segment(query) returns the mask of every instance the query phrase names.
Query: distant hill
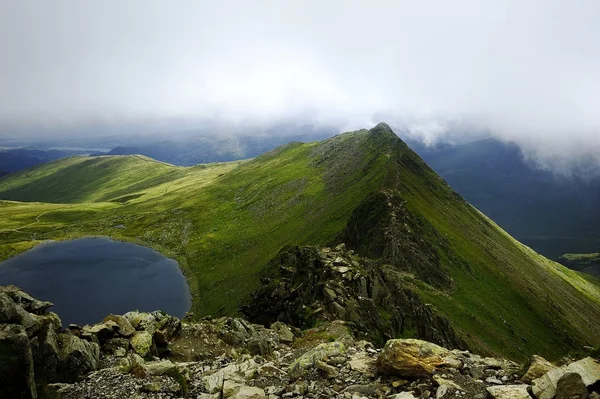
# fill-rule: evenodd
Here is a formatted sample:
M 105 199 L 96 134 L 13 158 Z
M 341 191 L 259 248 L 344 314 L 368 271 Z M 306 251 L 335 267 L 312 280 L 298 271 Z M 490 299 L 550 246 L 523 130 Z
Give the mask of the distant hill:
M 142 142 L 129 146 L 118 146 L 106 153 L 99 153 L 90 155 L 128 155 L 141 154 L 157 160 L 181 166 L 190 166 L 205 163 L 231 161 L 256 157 L 277 147 L 295 141 L 308 142 L 322 139 L 332 136 L 336 131 L 329 129 L 317 130 L 309 129 L 304 132 L 300 131 L 293 134 L 277 134 L 271 133 L 263 135 L 249 136 L 243 135 L 239 136 L 201 135 L 173 140 L 169 139 L 149 142 Z
M 333 262 L 334 272 L 359 294 L 353 308 L 367 309 L 373 324 L 398 337 L 428 337 L 437 342 L 456 342 L 484 353 L 500 353 L 519 360 L 536 353 L 555 359 L 585 345 L 600 346 L 600 291 L 598 279 L 567 269 L 520 244 L 457 194 L 383 123 L 374 128 L 342 134 L 320 142 L 288 144 L 248 161 L 189 167 L 178 167 L 135 156 L 113 156 L 93 158 L 71 158 L 43 165 L 0 181 L 0 198 L 64 203 L 18 202 L 0 201 L 0 259 L 11 256 L 43 240 L 57 240 L 92 235 L 103 235 L 152 247 L 179 261 L 193 294 L 193 317 L 237 314 L 263 284 L 277 285 L 278 272 L 286 276 L 286 284 L 298 290 L 309 283 L 313 291 L 302 299 L 308 301 L 335 301 L 327 306 L 338 309 L 340 316 L 351 322 L 353 316 L 341 302 L 343 287 L 318 285 L 320 275 L 301 268 L 308 265 L 319 270 L 318 251 L 289 249 L 296 245 L 336 245 L 343 241 L 357 259 L 371 267 L 363 269 L 353 264 L 345 268 Z M 307 321 L 320 307 L 298 306 L 296 317 Z
M 0 176 L 13 172 L 29 168 L 47 162 L 58 159 L 80 154 L 85 151 L 57 150 L 36 150 L 20 148 L 16 149 L 0 149 Z
M 570 177 L 558 176 L 548 171 L 540 170 L 525 161 L 519 147 L 492 139 L 487 139 L 461 145 L 441 145 L 430 147 L 411 142 L 417 153 L 459 193 L 467 200 L 495 221 L 512 235 L 541 253 L 555 259 L 563 253 L 579 253 L 596 252 L 600 247 L 600 178 L 587 180 L 574 176 Z
M 559 261 L 563 264 L 572 269 L 600 277 L 600 253 L 593 253 L 589 254 L 565 254 L 559 257 Z

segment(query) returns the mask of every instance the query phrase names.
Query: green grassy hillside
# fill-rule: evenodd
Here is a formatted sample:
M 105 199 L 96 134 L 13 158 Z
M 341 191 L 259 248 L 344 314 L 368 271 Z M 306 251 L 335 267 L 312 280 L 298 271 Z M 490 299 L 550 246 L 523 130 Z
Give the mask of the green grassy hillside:
M 520 359 L 537 352 L 554 359 L 584 345 L 600 345 L 600 293 L 597 280 L 569 270 L 542 257 L 517 242 L 460 197 L 382 123 L 373 129 L 343 134 L 324 141 L 305 144 L 293 143 L 249 161 L 181 168 L 134 157 L 69 158 L 0 180 L 0 198 L 51 203 L 0 202 L 0 258 L 7 258 L 45 239 L 65 239 L 87 235 L 104 235 L 153 247 L 179 261 L 189 281 L 194 298 L 193 309 L 195 316 L 233 314 L 257 287 L 264 267 L 285 245 L 332 244 L 339 240 L 356 209 L 368 216 L 374 192 L 384 192 L 396 199 L 399 209 L 389 216 L 393 226 L 380 231 L 397 234 L 383 242 L 405 252 L 384 258 L 406 272 L 405 283 L 445 316 L 471 347 Z M 426 266 L 438 268 L 442 283 L 425 278 L 420 259 L 429 259 Z

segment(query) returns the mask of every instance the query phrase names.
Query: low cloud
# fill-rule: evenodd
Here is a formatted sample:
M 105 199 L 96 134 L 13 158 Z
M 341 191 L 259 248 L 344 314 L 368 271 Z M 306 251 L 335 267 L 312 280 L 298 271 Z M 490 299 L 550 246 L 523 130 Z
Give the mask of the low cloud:
M 63 1 L 43 2 L 8 0 L 0 2 L 0 135 L 30 132 L 77 131 L 80 126 L 102 125 L 118 131 L 120 126 L 164 126 L 166 121 L 220 120 L 235 123 L 267 123 L 287 119 L 335 125 L 342 129 L 366 127 L 383 119 L 429 142 L 449 138 L 489 135 L 521 145 L 529 155 L 539 160 L 592 158 L 600 153 L 600 4 L 596 0 L 457 1 L 273 1 L 176 2 L 150 1 Z

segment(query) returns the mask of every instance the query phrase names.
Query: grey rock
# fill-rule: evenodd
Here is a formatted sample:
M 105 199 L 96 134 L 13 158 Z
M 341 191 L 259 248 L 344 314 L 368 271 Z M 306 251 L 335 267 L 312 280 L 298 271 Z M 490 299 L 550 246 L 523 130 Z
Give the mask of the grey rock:
M 24 326 L 13 324 L 0 324 L 0 398 L 36 399 L 37 395 L 34 378 L 34 364 L 30 345 Z
M 60 361 L 59 368 L 59 376 L 60 382 L 74 382 L 80 380 L 89 373 L 98 369 L 99 361 L 99 347 L 96 343 L 92 343 L 68 334 L 59 334 L 58 338 L 59 348 L 59 357 Z
M 555 399 L 584 399 L 588 398 L 588 391 L 586 386 L 582 378 L 579 374 L 572 372 L 566 372 L 557 382 L 556 394 Z

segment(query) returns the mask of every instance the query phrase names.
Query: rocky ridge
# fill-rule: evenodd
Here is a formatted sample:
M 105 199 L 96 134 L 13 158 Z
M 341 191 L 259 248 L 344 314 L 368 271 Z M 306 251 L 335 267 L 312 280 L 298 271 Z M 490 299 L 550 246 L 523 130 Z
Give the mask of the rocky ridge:
M 351 333 L 348 322 L 328 321 L 303 331 L 281 322 L 275 322 L 268 328 L 237 318 L 204 319 L 198 322 L 187 323 L 160 312 L 130 312 L 124 315 L 111 315 L 95 325 L 61 327 L 59 318 L 47 310 L 51 303 L 38 301 L 17 288 L 0 286 L 0 397 L 5 398 L 194 398 L 209 399 L 232 398 L 240 399 L 279 398 L 386 398 L 399 399 L 422 398 L 490 398 L 501 399 L 600 398 L 600 363 L 589 357 L 557 367 L 536 355 L 527 367 L 503 359 L 479 356 L 464 350 L 450 350 L 429 342 L 416 339 L 390 339 L 381 349 Z

